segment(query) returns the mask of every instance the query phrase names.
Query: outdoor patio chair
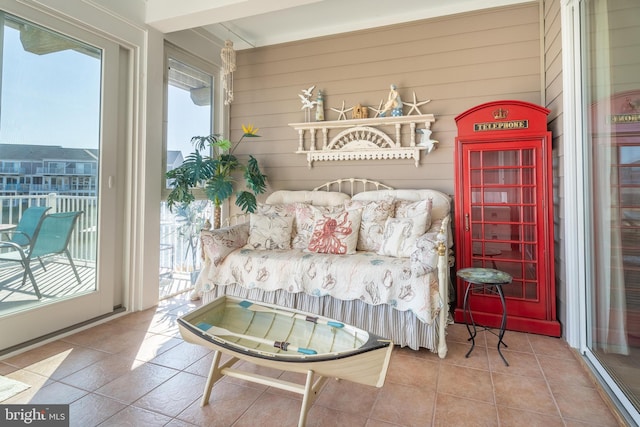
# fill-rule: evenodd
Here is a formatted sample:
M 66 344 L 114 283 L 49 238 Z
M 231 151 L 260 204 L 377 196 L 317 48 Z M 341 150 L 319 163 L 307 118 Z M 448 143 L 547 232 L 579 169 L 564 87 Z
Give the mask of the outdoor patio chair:
M 1 231 L 3 239 L 0 239 L 10 241 L 22 247 L 25 247 L 29 245 L 32 237 L 41 219 L 50 208 L 45 206 L 33 206 L 25 209 L 15 229 L 11 230 Z
M 18 244 L 13 242 L 0 242 L 0 248 L 5 247 L 10 248 L 10 252 L 0 253 L 0 260 L 20 262 L 24 268 L 24 272 L 22 280 L 22 287 L 26 282 L 27 275 L 29 277 L 39 300 L 42 297 L 31 269 L 31 263 L 36 257 L 46 272 L 44 260 L 49 257 L 59 254 L 65 254 L 79 283 L 82 283 L 68 248 L 70 238 L 78 218 L 84 212 L 78 211 L 76 212 L 66 212 L 44 215 L 39 222 L 33 234 L 30 246 L 24 248 Z

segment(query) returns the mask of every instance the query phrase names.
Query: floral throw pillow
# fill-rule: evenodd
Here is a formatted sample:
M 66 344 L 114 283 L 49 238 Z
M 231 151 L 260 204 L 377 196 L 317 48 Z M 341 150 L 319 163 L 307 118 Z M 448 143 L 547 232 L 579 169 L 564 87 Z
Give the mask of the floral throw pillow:
M 272 216 L 255 214 L 251 213 L 250 216 L 249 237 L 245 248 L 260 250 L 282 250 L 291 248 L 291 237 L 293 221 L 293 217 L 289 216 Z
M 426 232 L 427 213 L 420 215 L 407 218 L 388 218 L 385 225 L 382 243 L 378 254 L 402 258 L 408 258 L 415 249 L 417 239 Z
M 343 254 L 351 254 L 355 253 L 358 239 L 358 235 L 361 219 L 361 209 L 347 210 L 337 213 L 318 213 L 315 217 L 314 226 L 308 244 L 307 251 L 320 253 Z
M 293 218 L 293 224 L 291 236 L 291 240 L 295 239 L 296 231 L 295 217 L 296 211 L 296 203 L 279 203 L 271 204 L 261 203 L 257 203 L 257 207 L 255 213 L 260 215 L 273 216 L 289 216 Z
M 260 215 L 275 216 L 288 216 L 295 217 L 296 208 L 295 203 L 269 204 L 257 203 L 257 208 L 255 213 Z
M 358 200 L 352 201 L 347 201 L 345 205 L 347 209 L 358 208 L 362 208 L 362 214 L 359 233 L 358 235 L 357 250 L 376 252 L 379 250 L 382 241 L 384 228 L 387 218 L 393 217 L 395 208 L 393 197 L 388 197 L 383 200 L 377 201 L 362 201 Z
M 432 221 L 432 199 L 427 199 L 425 200 L 415 201 L 415 202 L 403 200 L 399 200 L 395 202 L 395 218 L 401 218 L 414 217 L 427 213 L 426 228 L 429 229 Z
M 205 230 L 201 231 L 202 250 L 215 266 L 219 265 L 225 258 L 229 254 L 235 250 L 244 246 L 248 240 L 249 230 L 249 225 L 245 223 L 225 228 L 227 229 Z
M 310 237 L 313 231 L 316 213 L 335 213 L 344 211 L 344 205 L 332 206 L 315 206 L 304 203 L 295 203 L 295 217 L 292 248 L 306 250 L 308 247 Z

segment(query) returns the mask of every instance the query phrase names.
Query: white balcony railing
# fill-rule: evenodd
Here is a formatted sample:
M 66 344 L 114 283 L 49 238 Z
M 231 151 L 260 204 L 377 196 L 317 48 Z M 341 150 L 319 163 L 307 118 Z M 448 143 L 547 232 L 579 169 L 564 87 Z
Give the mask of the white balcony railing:
M 161 203 L 160 247 L 158 248 L 160 259 L 160 267 L 162 271 L 173 273 L 191 273 L 200 269 L 201 263 L 199 234 L 205 219 L 211 217 L 212 208 L 210 201 L 196 201 L 187 209 L 176 208 L 172 213 L 167 207 L 165 202 Z M 51 193 L 47 195 L 0 196 L 0 223 L 6 223 L 17 224 L 23 213 L 29 206 L 51 206 L 50 212 L 81 211 L 85 212 L 79 218 L 69 246 L 73 260 L 95 265 L 97 254 L 97 225 L 98 213 L 96 197 L 74 196 L 68 196 Z

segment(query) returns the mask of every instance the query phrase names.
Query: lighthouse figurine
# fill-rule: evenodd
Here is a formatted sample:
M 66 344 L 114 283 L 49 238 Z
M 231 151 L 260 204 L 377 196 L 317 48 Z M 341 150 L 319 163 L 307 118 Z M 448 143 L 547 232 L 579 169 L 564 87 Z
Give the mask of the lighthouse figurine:
M 321 90 L 318 91 L 318 92 L 316 104 L 316 111 L 315 120 L 318 121 L 323 121 L 325 120 L 324 115 L 324 108 L 323 95 Z

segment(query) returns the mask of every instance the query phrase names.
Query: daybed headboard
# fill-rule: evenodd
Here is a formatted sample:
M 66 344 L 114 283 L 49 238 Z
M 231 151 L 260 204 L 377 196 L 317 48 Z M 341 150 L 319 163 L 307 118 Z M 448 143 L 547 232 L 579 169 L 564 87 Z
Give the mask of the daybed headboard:
M 278 190 L 269 195 L 266 200 L 267 204 L 302 202 L 325 206 L 338 205 L 351 198 L 355 200 L 379 200 L 391 195 L 398 199 L 409 200 L 416 200 L 432 199 L 432 215 L 434 219 L 441 219 L 451 212 L 451 201 L 449 196 L 436 190 L 422 189 L 406 189 L 396 190 L 389 186 L 373 180 L 358 178 L 344 178 L 328 182 L 311 190 Z M 245 214 L 240 215 L 246 219 Z
M 379 182 L 366 179 L 354 178 L 344 178 L 325 183 L 313 189 L 313 191 L 334 191 L 343 192 L 352 197 L 358 193 L 384 189 L 393 190 L 393 188 Z
M 437 190 L 423 189 L 395 189 L 379 182 L 366 179 L 354 178 L 346 178 L 332 181 L 315 188 L 314 191 L 340 191 L 348 194 L 355 200 L 380 200 L 391 195 L 398 199 L 407 200 L 422 200 L 432 198 L 432 214 L 434 218 L 442 218 L 451 212 L 451 200 L 449 196 Z

